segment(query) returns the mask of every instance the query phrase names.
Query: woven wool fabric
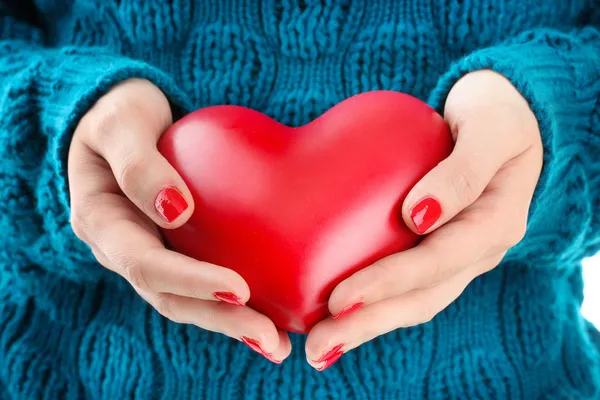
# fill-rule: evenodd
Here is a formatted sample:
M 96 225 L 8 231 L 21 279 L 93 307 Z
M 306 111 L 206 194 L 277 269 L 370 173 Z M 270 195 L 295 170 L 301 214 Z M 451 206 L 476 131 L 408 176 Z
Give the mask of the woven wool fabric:
M 0 343 L 0 399 L 336 399 L 600 399 L 600 353 L 594 331 L 578 312 L 582 301 L 581 259 L 600 250 L 600 6 L 596 0 L 439 0 L 263 0 L 258 1 L 18 0 L 0 2 Z M 282 365 L 274 365 L 233 339 L 168 321 L 143 302 L 126 283 L 97 264 L 88 248 L 76 239 L 70 227 L 66 157 L 73 128 L 93 103 L 112 86 L 131 77 L 148 78 L 165 92 L 178 116 L 204 106 L 227 103 L 248 106 L 292 126 L 306 123 L 349 96 L 374 89 L 390 89 L 415 95 L 442 112 L 444 100 L 453 83 L 467 72 L 489 67 L 507 76 L 530 103 L 539 120 L 545 148 L 545 165 L 531 209 L 527 236 L 495 270 L 475 280 L 456 302 L 429 323 L 387 334 L 344 355 L 340 361 L 322 374 L 309 367 L 304 357 L 304 336 L 292 335 L 293 353 Z

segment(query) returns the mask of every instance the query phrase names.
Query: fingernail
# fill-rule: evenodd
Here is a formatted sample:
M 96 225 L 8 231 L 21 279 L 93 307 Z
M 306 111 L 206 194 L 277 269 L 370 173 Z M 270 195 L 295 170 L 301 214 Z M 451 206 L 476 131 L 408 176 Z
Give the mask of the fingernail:
M 272 362 L 277 364 L 281 364 L 282 361 L 281 361 L 274 359 L 271 353 L 266 353 L 261 347 L 258 341 L 254 340 L 245 336 L 241 336 L 241 341 L 253 350 L 262 355 L 267 359 Z
M 161 190 L 157 196 L 155 202 L 155 206 L 160 215 L 168 222 L 172 222 L 184 212 L 188 208 L 188 204 L 182 195 L 175 188 L 166 188 Z
M 313 362 L 318 363 L 324 363 L 316 370 L 323 371 L 328 368 L 332 365 L 343 355 L 343 351 L 340 351 L 344 344 L 339 344 L 323 354 L 318 360 L 313 360 Z
M 333 320 L 338 319 L 351 313 L 363 307 L 364 306 L 364 302 L 359 302 L 352 305 L 349 305 L 343 308 L 337 315 L 333 316 Z
M 239 306 L 243 306 L 245 305 L 241 302 L 241 298 L 230 292 L 216 292 L 213 294 L 215 298 L 226 303 L 233 305 Z
M 422 200 L 416 205 L 413 208 L 410 215 L 418 233 L 421 234 L 425 233 L 430 228 L 434 225 L 441 215 L 442 211 L 440 203 L 433 198 L 429 197 Z
M 340 351 L 340 352 L 335 353 L 332 357 L 324 361 L 324 364 L 320 367 L 316 369 L 320 372 L 325 370 L 335 363 L 343 354 L 344 353 Z

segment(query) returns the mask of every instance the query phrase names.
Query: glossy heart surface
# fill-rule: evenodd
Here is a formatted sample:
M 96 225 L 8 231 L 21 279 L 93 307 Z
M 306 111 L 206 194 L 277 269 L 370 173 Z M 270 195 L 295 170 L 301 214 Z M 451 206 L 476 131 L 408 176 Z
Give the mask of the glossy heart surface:
M 235 270 L 244 278 L 250 287 L 251 297 L 247 305 L 270 317 L 281 329 L 304 334 L 316 323 L 329 315 L 327 304 L 330 294 L 337 284 L 357 271 L 386 256 L 415 246 L 420 238 L 407 228 L 401 217 L 402 202 L 414 184 L 451 153 L 453 141 L 447 125 L 441 116 L 420 100 L 399 92 L 375 91 L 354 96 L 337 105 L 307 125 L 295 128 L 285 126 L 259 112 L 239 106 L 213 106 L 193 112 L 174 124 L 160 139 L 159 150 L 181 175 L 191 191 L 195 201 L 195 211 L 187 223 L 176 230 L 162 230 L 165 240 L 173 249 L 189 256 Z

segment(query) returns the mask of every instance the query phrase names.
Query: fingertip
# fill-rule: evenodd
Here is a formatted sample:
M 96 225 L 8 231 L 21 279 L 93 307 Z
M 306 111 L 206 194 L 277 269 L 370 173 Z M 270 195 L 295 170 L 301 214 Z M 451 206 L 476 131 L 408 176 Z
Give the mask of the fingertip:
M 292 349 L 292 345 L 288 334 L 283 330 L 277 328 L 279 339 L 278 347 L 273 351 L 272 356 L 274 362 L 278 364 L 282 362 L 290 356 Z
M 403 212 L 403 218 L 405 223 L 410 230 L 419 235 L 424 235 L 430 232 L 442 216 L 442 204 L 435 196 L 427 194 L 419 197 L 414 196 L 416 199 L 406 203 Z
M 287 358 L 291 353 L 293 348 L 292 345 L 289 335 L 286 331 L 282 329 L 278 329 L 278 332 L 280 336 L 280 344 L 285 344 L 284 348 L 285 352 L 284 354 L 284 358 Z
M 272 354 L 277 351 L 280 346 L 280 335 L 278 330 L 276 326 L 269 320 L 269 326 L 261 330 L 256 336 L 256 338 L 261 344 L 262 349 L 268 354 Z
M 317 359 L 324 349 L 333 346 L 331 342 L 332 332 L 331 328 L 335 322 L 331 317 L 317 323 L 310 331 L 305 342 L 305 350 L 307 358 L 311 360 Z
M 364 305 L 365 302 L 362 293 L 365 293 L 356 287 L 354 282 L 361 282 L 360 276 L 363 275 L 363 270 L 359 271 L 336 286 L 330 296 L 328 303 L 328 308 L 330 313 L 334 319 L 337 319 L 344 315 L 348 313 L 350 308 L 355 307 L 360 307 L 356 304 Z
M 259 332 L 249 333 L 240 337 L 239 340 L 241 341 L 254 351 L 260 354 L 268 360 L 276 364 L 280 364 L 289 354 L 291 351 L 291 344 L 288 351 L 288 345 L 284 342 L 285 338 L 281 336 L 281 332 L 271 323 L 272 326 L 268 328 L 264 328 Z
M 332 316 L 336 316 L 344 307 L 344 300 L 346 296 L 344 294 L 345 291 L 344 286 L 346 286 L 345 281 L 337 285 L 334 289 L 329 298 L 328 303 L 328 307 L 329 311 Z
M 161 219 L 160 226 L 166 229 L 175 229 L 180 227 L 186 223 L 194 212 L 194 202 L 190 192 L 185 188 L 181 188 L 181 185 L 164 185 L 157 194 L 154 201 L 154 207 Z
M 249 301 L 251 294 L 250 289 L 247 283 L 241 275 L 235 271 L 223 266 L 217 266 L 222 269 L 223 277 L 223 286 L 229 288 L 229 291 L 237 296 L 244 305 Z
M 335 363 L 342 357 L 345 352 L 343 344 L 338 344 L 327 351 L 323 352 L 318 359 L 311 359 L 307 358 L 307 362 L 315 369 L 320 372 L 324 371 L 330 367 Z
M 280 363 L 284 358 L 275 358 L 285 356 L 287 351 L 285 342 L 281 342 L 287 338 L 281 334 L 273 322 L 266 316 L 248 307 L 236 307 L 227 305 L 227 313 L 232 330 L 227 334 L 245 344 L 251 349 L 274 363 Z
M 332 329 L 336 323 L 330 318 L 317 324 L 309 334 L 305 347 L 306 359 L 309 365 L 319 371 L 323 371 L 337 361 L 345 351 L 345 344 L 337 337 L 336 332 Z

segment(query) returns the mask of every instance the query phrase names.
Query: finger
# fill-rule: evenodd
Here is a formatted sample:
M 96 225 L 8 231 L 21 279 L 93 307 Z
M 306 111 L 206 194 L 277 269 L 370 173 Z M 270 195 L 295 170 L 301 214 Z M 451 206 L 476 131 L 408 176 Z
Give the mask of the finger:
M 250 294 L 248 286 L 242 277 L 232 270 L 196 260 L 178 253 L 165 249 L 161 242 L 141 226 L 137 221 L 129 219 L 114 219 L 104 224 L 97 224 L 100 233 L 95 244 L 106 258 L 114 271 L 126 278 L 132 285 L 153 293 L 169 293 L 199 299 L 224 301 L 232 304 L 243 305 L 248 301 Z M 111 212 L 98 204 L 97 211 L 106 214 Z
M 484 257 L 505 251 L 520 242 L 525 234 L 530 203 L 540 171 L 541 148 L 533 146 L 506 163 L 496 174 L 488 186 L 488 190 L 477 201 L 462 212 L 451 221 L 431 234 L 415 248 L 383 259 L 358 272 L 338 285 L 330 297 L 329 306 L 330 312 L 336 316 L 343 312 L 347 312 L 389 297 L 393 297 L 414 289 L 427 287 L 449 278 L 461 270 L 462 266 L 469 265 Z
M 474 117 L 458 127 L 457 142 L 452 154 L 433 169 L 414 186 L 404 201 L 402 211 L 403 218 L 407 225 L 416 233 L 423 234 L 430 232 L 448 221 L 475 201 L 481 194 L 503 164 L 524 150 L 523 142 L 516 134 L 501 132 L 496 128 L 486 125 L 487 118 L 479 117 Z
M 333 291 L 329 300 L 329 309 L 332 315 L 336 316 L 344 311 L 350 310 L 388 298 L 397 296 L 412 290 L 430 287 L 450 278 L 461 271 L 465 267 L 491 255 L 500 253 L 510 248 L 523 237 L 524 231 L 523 215 L 527 213 L 527 207 L 515 200 L 511 202 L 494 192 L 487 192 L 475 203 L 448 223 L 425 238 L 417 247 L 386 257 L 359 271 L 340 283 Z
M 292 345 L 288 333 L 282 329 L 278 329 L 279 339 L 279 345 L 277 349 L 272 352 L 272 358 L 276 360 L 285 360 L 290 355 L 292 350 Z
M 310 365 L 319 370 L 327 368 L 343 354 L 374 338 L 399 328 L 412 326 L 428 322 L 455 300 L 475 277 L 493 268 L 501 259 L 503 255 L 495 255 L 467 268 L 450 280 L 431 288 L 411 291 L 400 296 L 391 298 L 369 305 L 339 319 L 328 318 L 315 326 L 309 334 L 306 344 L 307 359 Z
M 249 348 L 262 355 L 270 361 L 279 364 L 289 356 L 291 352 L 292 348 L 291 342 L 288 335 L 286 331 L 279 329 L 277 329 L 279 337 L 279 344 L 277 348 L 271 352 L 267 351 L 263 345 L 258 341 L 247 336 L 242 336 L 240 340 L 249 347 Z
M 450 278 L 466 266 L 470 265 L 487 256 L 491 251 L 499 252 L 493 244 L 499 241 L 501 216 L 489 209 L 494 199 L 489 195 L 484 195 L 480 200 L 455 219 L 432 233 L 416 247 L 381 259 L 370 266 L 357 272 L 339 284 L 333 291 L 329 301 L 330 312 L 335 316 L 344 310 L 374 303 L 384 299 L 394 297 L 409 291 L 428 287 Z
M 489 189 L 473 204 L 448 223 L 431 234 L 415 248 L 381 259 L 369 267 L 357 272 L 337 286 L 330 297 L 329 306 L 330 312 L 336 316 L 342 312 L 354 309 L 416 289 L 429 287 L 450 278 L 463 268 L 493 254 L 502 253 L 519 243 L 525 235 L 529 207 L 539 172 L 537 151 L 527 151 L 507 163 L 496 175 L 490 184 Z
M 194 206 L 193 199 L 189 190 L 181 177 L 157 149 L 157 143 L 162 133 L 169 127 L 171 120 L 164 118 L 154 118 L 142 112 L 131 114 L 97 111 L 94 116 L 95 122 L 84 124 L 82 128 L 93 132 L 85 135 L 85 139 L 90 148 L 107 161 L 121 190 L 133 203 L 158 225 L 164 228 L 175 228 L 181 226 L 192 215 Z
M 272 362 L 280 363 L 291 353 L 291 343 L 287 334 L 276 328 L 272 321 L 265 316 L 248 307 L 238 307 L 226 304 L 184 297 L 163 293 L 153 295 L 147 292 L 138 290 L 139 294 L 157 310 L 163 316 L 176 323 L 191 324 L 210 331 L 223 334 L 236 339 L 244 343 L 253 350 L 261 354 Z
M 70 171 L 73 189 L 71 193 L 72 223 L 74 229 L 92 248 L 97 259 L 106 267 L 122 275 L 133 285 L 154 293 L 164 292 L 195 298 L 226 301 L 235 304 L 244 304 L 249 298 L 249 288 L 241 276 L 229 269 L 198 261 L 172 251 L 165 249 L 155 225 L 136 209 L 130 201 L 122 196 L 103 191 L 109 189 L 110 181 L 106 176 L 111 174 L 104 163 L 97 162 L 78 145 L 71 152 L 81 167 Z
M 96 203 L 103 201 L 112 204 L 127 204 L 122 210 L 126 210 L 128 214 L 137 215 L 140 225 L 160 239 L 160 234 L 156 225 L 142 211 L 135 207 L 128 199 L 124 199 L 110 167 L 107 162 L 80 140 L 74 140 L 69 151 L 69 163 L 68 174 L 70 186 L 71 220 L 73 228 L 77 229 L 86 224 L 86 218 L 94 208 Z M 83 237 L 79 237 L 84 241 L 89 242 Z

